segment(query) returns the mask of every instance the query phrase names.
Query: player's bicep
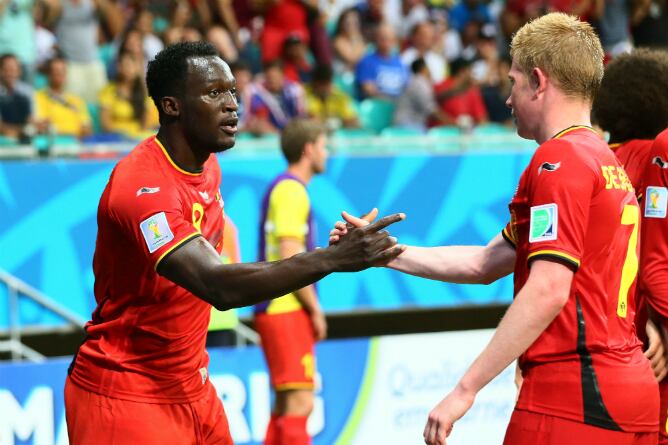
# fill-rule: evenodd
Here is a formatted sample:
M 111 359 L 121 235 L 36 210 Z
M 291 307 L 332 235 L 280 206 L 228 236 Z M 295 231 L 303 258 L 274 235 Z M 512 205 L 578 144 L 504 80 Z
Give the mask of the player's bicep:
M 116 189 L 109 202 L 109 211 L 110 215 L 140 254 L 145 256 L 148 262 L 156 266 L 166 257 L 183 244 L 200 235 L 199 231 L 194 225 L 191 214 L 187 219 L 176 193 L 164 186 L 157 185 L 148 179 L 147 186 L 121 186 Z
M 483 259 L 484 263 L 482 270 L 486 278 L 485 282 L 493 282 L 512 273 L 514 269 L 516 257 L 516 252 L 513 246 L 500 234 L 494 238 L 485 246 Z
M 214 248 L 204 237 L 198 236 L 181 244 L 158 263 L 156 269 L 157 273 L 187 290 L 193 294 L 213 304 L 214 302 L 211 295 L 215 294 L 211 288 L 213 282 L 211 278 L 221 268 L 222 263 L 218 254 Z

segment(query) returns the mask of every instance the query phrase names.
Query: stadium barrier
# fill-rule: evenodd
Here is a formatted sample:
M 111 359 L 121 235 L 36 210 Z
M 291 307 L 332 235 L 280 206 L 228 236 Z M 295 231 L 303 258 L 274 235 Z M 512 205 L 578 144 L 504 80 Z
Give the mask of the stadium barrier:
M 491 337 L 492 330 L 479 330 L 447 333 L 392 336 L 322 342 L 317 347 L 319 377 L 314 411 L 309 420 L 308 429 L 314 436 L 313 445 L 402 445 L 422 443 L 422 431 L 429 411 L 450 390 Z M 0 364 L 0 444 L 67 445 L 67 439 L 63 403 L 63 386 L 70 359 L 53 359 L 41 364 Z M 258 445 L 262 443 L 270 413 L 271 394 L 268 376 L 261 350 L 255 347 L 240 349 L 215 348 L 210 350 L 210 378 L 224 403 L 234 441 L 238 445 Z M 457 423 L 448 444 L 452 445 L 501 443 L 515 401 L 514 369 L 512 365 L 480 392 L 471 411 Z

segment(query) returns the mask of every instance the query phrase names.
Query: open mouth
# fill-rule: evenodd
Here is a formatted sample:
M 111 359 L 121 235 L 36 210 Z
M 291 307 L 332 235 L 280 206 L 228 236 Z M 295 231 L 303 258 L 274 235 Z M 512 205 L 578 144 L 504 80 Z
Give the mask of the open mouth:
M 235 135 L 238 131 L 237 121 L 235 120 L 223 123 L 220 127 L 221 130 L 226 133 L 231 135 Z

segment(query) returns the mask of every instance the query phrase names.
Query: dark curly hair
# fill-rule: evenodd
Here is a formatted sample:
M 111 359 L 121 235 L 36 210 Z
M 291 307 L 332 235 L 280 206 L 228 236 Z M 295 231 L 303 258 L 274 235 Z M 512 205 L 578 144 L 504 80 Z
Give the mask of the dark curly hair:
M 188 66 L 187 62 L 188 58 L 219 56 L 218 50 L 210 43 L 200 41 L 196 42 L 183 42 L 168 46 L 157 54 L 153 60 L 149 62 L 146 77 L 148 93 L 158 109 L 161 122 L 163 118 L 163 112 L 160 105 L 160 100 L 167 96 L 182 97 L 185 91 L 185 84 Z
M 614 59 L 607 65 L 601 85 L 593 103 L 592 120 L 604 130 L 610 133 L 610 143 L 619 143 L 634 139 L 653 139 L 668 126 L 668 52 L 656 50 L 638 49 L 630 53 L 621 55 Z

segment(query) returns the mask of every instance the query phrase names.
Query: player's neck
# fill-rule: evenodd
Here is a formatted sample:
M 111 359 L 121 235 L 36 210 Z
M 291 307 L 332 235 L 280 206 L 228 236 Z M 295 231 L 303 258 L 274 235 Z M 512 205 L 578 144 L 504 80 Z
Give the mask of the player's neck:
M 538 130 L 536 137 L 536 141 L 541 144 L 550 139 L 560 132 L 568 128 L 575 126 L 591 126 L 591 104 L 586 101 L 565 98 L 565 99 L 554 106 L 549 107 L 545 107 L 545 113 L 542 120 L 543 124 Z
M 210 153 L 201 154 L 196 152 L 187 141 L 181 132 L 177 131 L 171 131 L 162 125 L 156 137 L 164 147 L 173 162 L 180 168 L 188 172 L 195 173 L 202 172 L 204 164 L 209 157 Z
M 302 163 L 297 163 L 288 166 L 287 172 L 299 179 L 302 183 L 307 184 L 311 181 L 313 174 L 312 170 L 309 165 L 308 167 Z

